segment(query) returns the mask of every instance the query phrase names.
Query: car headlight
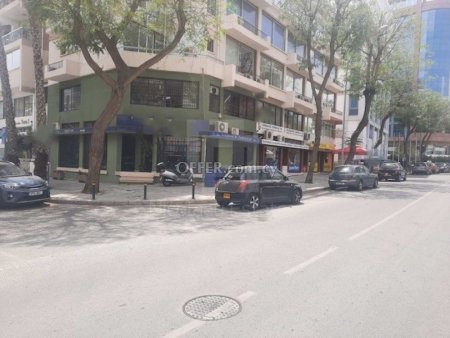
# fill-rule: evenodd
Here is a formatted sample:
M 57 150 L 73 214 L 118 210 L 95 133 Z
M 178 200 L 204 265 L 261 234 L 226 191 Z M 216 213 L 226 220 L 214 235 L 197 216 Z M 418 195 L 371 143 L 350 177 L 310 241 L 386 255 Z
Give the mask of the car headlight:
M 10 189 L 14 190 L 15 189 L 19 189 L 20 187 L 21 186 L 17 183 L 3 183 L 1 186 L 6 189 Z

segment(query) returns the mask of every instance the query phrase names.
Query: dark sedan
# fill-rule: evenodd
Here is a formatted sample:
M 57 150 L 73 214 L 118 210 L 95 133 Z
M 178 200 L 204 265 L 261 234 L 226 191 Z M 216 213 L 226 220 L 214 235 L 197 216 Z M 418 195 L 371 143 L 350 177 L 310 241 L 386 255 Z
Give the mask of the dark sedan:
M 267 166 L 244 166 L 240 167 L 231 168 L 224 178 L 217 183 L 215 193 L 215 199 L 220 206 L 226 206 L 231 203 L 245 207 L 253 211 L 257 209 L 263 204 L 288 203 L 299 204 L 302 197 L 302 190 L 299 185 L 291 181 L 278 170 Z
M 43 202 L 49 200 L 50 196 L 50 191 L 47 182 L 39 177 L 30 175 L 20 168 L 10 162 L 0 161 L 0 206 L 24 204 Z
M 416 162 L 412 167 L 412 171 L 410 172 L 414 175 L 428 175 L 432 174 L 432 170 L 431 170 L 430 166 L 426 165 L 428 164 L 424 162 Z
M 384 180 L 388 181 L 386 180 L 406 181 L 407 177 L 407 173 L 403 166 L 398 162 L 386 162 L 381 165 L 379 170 L 378 173 L 378 177 L 379 181 Z
M 333 190 L 339 187 L 352 188 L 356 189 L 360 191 L 367 187 L 376 188 L 378 187 L 378 174 L 370 173 L 368 168 L 363 165 L 342 165 L 334 168 L 334 169 L 329 176 L 329 180 L 328 180 L 330 189 Z

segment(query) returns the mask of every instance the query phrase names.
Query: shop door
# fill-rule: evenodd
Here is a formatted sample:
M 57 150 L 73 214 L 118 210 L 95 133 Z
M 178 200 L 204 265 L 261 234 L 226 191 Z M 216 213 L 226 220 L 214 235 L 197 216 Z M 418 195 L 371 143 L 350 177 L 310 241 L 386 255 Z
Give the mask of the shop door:
M 135 156 L 136 140 L 135 135 L 123 134 L 122 137 L 122 143 L 121 166 L 121 170 L 124 171 L 135 171 Z

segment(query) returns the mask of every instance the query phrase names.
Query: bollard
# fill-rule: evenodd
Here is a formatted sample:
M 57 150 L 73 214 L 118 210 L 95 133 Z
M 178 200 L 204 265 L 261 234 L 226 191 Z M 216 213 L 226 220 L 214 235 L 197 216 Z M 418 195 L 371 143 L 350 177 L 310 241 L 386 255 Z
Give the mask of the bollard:
M 192 184 L 192 199 L 195 199 L 195 182 L 193 179 Z
M 144 200 L 147 200 L 147 184 L 144 184 Z
M 96 185 L 94 182 L 92 185 L 92 200 L 95 200 L 96 189 Z

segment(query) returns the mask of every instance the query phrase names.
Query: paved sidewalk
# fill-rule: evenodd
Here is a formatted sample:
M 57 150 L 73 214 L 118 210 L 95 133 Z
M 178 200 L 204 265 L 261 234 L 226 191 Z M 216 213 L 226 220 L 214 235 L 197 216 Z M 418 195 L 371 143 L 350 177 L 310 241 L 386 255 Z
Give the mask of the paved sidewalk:
M 202 181 L 195 185 L 195 199 L 192 199 L 192 186 L 188 185 L 177 185 L 166 187 L 159 183 L 147 185 L 147 200 L 144 200 L 144 184 L 124 184 L 102 183 L 100 186 L 100 192 L 96 194 L 94 201 L 91 195 L 80 193 L 84 184 L 77 181 L 69 180 L 58 180 L 50 179 L 51 203 L 77 204 L 94 205 L 162 205 L 185 204 L 215 203 L 214 194 L 214 187 L 205 187 Z M 328 174 L 319 173 L 314 175 L 314 179 L 312 184 L 308 184 L 304 183 L 306 175 L 307 174 L 290 175 L 290 179 L 300 184 L 303 190 L 304 195 L 319 191 L 328 188 Z

